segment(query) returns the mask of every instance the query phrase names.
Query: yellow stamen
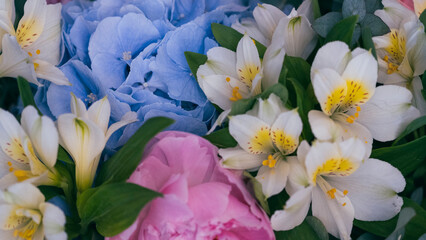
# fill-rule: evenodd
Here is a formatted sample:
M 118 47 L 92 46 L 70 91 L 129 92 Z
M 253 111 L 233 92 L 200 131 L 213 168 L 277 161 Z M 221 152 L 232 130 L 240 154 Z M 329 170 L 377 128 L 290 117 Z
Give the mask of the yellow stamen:
M 356 106 L 356 111 L 359 111 L 357 112 L 361 111 L 361 107 L 360 106 Z
M 231 79 L 228 77 L 226 77 L 226 81 L 229 82 L 230 82 Z
M 267 160 L 265 160 L 261 163 L 263 164 L 261 165 L 268 166 L 271 168 L 275 167 L 277 160 L 275 159 L 274 158 L 272 155 L 269 155 Z
M 345 195 L 347 195 L 348 191 L 349 190 L 344 190 L 343 193 Z
M 357 112 L 355 112 L 354 117 L 357 118 L 359 117 L 359 113 Z
M 336 188 L 333 188 L 328 191 L 327 190 L 327 194 L 331 197 L 329 198 L 334 199 L 335 198 Z
M 31 58 L 32 57 L 32 53 L 30 52 L 28 52 L 28 54 Z
M 18 181 L 21 182 L 26 180 L 30 178 L 29 173 L 29 171 L 21 170 L 16 170 L 12 173 L 14 173 L 15 177 L 17 177 Z
M 36 51 L 37 56 L 38 55 L 42 52 L 38 49 Z
M 38 63 L 34 63 L 34 70 L 38 70 L 36 69 L 40 66 L 39 65 Z
M 343 206 L 347 205 L 346 204 L 346 202 L 341 205 Z
M 232 101 L 236 101 L 240 99 L 242 99 L 242 95 L 239 92 L 239 87 L 234 87 L 232 91 L 232 97 L 228 98 Z
M 12 163 L 9 161 L 7 162 L 8 166 L 12 166 Z
M 10 167 L 9 170 L 9 172 L 13 172 L 14 168 Z
M 353 116 L 349 116 L 346 120 L 347 122 L 352 124 L 353 122 L 354 124 L 354 120 Z

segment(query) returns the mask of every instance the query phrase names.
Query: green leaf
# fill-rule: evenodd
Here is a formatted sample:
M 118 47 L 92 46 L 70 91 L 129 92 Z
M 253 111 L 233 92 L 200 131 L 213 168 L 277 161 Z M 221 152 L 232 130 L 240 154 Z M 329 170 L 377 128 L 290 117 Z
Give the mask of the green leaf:
M 200 66 L 206 63 L 207 59 L 207 57 L 206 55 L 187 51 L 184 53 L 188 64 L 191 71 L 194 77 L 197 79 L 197 71 Z
M 313 105 L 312 98 L 308 97 L 305 88 L 296 80 L 292 78 L 288 78 L 287 80 L 291 83 L 295 91 L 296 95 L 298 111 L 303 123 L 302 137 L 307 140 L 309 141 L 313 139 L 313 135 L 311 131 L 310 125 L 308 119 L 308 113 L 312 108 L 313 110 Z
M 304 88 L 308 88 L 307 87 L 311 81 L 310 80 L 310 71 L 311 67 L 309 63 L 305 60 L 299 57 L 294 57 L 286 55 L 285 54 L 284 65 L 288 70 L 287 74 L 287 78 L 293 78 L 297 80 Z
M 426 125 L 426 116 L 422 116 L 412 121 L 399 136 L 393 143 L 392 146 L 398 145 L 397 144 L 398 142 L 405 137 L 416 130 Z
M 364 28 L 369 27 L 371 31 L 372 36 L 380 36 L 390 32 L 390 30 L 388 26 L 377 16 L 373 14 L 366 14 L 366 15 L 361 23 L 361 27 Z
M 362 29 L 362 39 L 363 47 L 368 50 L 371 50 L 372 53 L 376 60 L 377 60 L 377 57 L 374 44 L 372 39 L 371 30 L 369 27 L 366 27 Z
M 67 163 L 70 164 L 74 165 L 74 163 L 71 159 L 68 154 L 64 149 L 62 146 L 59 146 L 58 150 L 58 154 L 57 159 Z
M 383 7 L 382 0 L 365 0 L 365 4 L 367 13 L 374 14 L 375 11 L 379 9 L 383 9 Z
M 358 19 L 357 15 L 353 16 L 351 16 L 344 19 L 337 23 L 331 30 L 327 35 L 326 39 L 325 40 L 326 43 L 334 41 L 342 41 L 348 44 L 349 45 L 351 44 L 352 38 L 356 24 Z
M 268 215 L 270 215 L 270 211 L 267 199 L 263 193 L 262 186 L 259 181 L 249 173 L 246 171 L 244 171 L 244 176 L 249 179 L 248 182 L 250 184 L 256 198 L 260 204 L 261 206 Z
M 42 192 L 45 197 L 46 202 L 47 201 L 52 198 L 59 195 L 63 195 L 63 193 L 62 189 L 54 186 L 38 186 L 39 190 Z
M 358 15 L 359 18 L 358 21 L 362 21 L 364 17 L 366 14 L 366 6 L 364 1 L 362 0 L 344 0 L 342 6 L 342 13 L 344 18 L 355 15 Z
M 314 17 L 314 19 L 320 18 L 321 16 L 320 8 L 318 0 L 312 0 L 312 6 Z
M 17 80 L 18 84 L 18 86 L 21 98 L 25 107 L 30 105 L 35 107 L 41 116 L 41 112 L 38 109 L 35 103 L 33 95 L 31 89 L 30 85 L 26 79 L 22 77 L 18 76 Z
M 402 145 L 387 147 L 372 150 L 371 158 L 379 159 L 388 162 L 400 170 L 403 175 L 405 176 L 412 172 L 424 163 L 426 155 L 426 151 L 423 149 L 426 144 L 426 136 L 423 137 Z
M 96 179 L 96 185 L 113 182 L 126 181 L 136 168 L 140 162 L 143 154 L 145 145 L 158 133 L 172 124 L 175 120 L 163 117 L 156 117 L 146 120 L 145 122 L 120 150 L 109 159 L 101 168 Z
M 234 138 L 230 135 L 229 130 L 228 128 L 225 128 L 218 130 L 208 135 L 204 136 L 205 139 L 209 141 L 216 146 L 220 148 L 225 148 L 234 147 L 238 144 L 237 143 Z
M 214 36 L 216 40 L 220 45 L 221 46 L 231 50 L 235 52 L 237 48 L 237 46 L 243 35 L 234 29 L 230 27 L 216 23 L 212 23 L 211 26 L 212 31 Z M 260 58 L 263 58 L 263 56 L 266 50 L 266 47 L 262 44 L 255 40 L 256 47 L 257 47 Z
M 419 19 L 422 23 L 425 28 L 425 33 L 426 31 L 426 11 L 425 9 L 419 17 Z
M 426 230 L 426 211 L 420 206 L 410 199 L 403 197 L 404 203 L 403 208 L 408 207 L 412 208 L 416 211 L 416 215 L 411 219 L 405 227 L 405 233 L 404 240 L 414 239 L 418 239 Z M 398 216 L 396 216 L 390 220 L 384 221 L 364 221 L 354 220 L 354 225 L 364 230 L 374 234 L 378 236 L 385 237 L 389 236 L 395 229 L 397 224 Z
M 423 74 L 422 79 L 422 84 L 423 88 L 421 92 L 422 92 L 423 97 L 426 101 L 426 70 Z
M 24 13 L 24 6 L 26 2 L 26 0 L 15 0 L 15 4 L 14 2 L 15 8 L 15 13 L 16 13 L 15 17 L 15 21 L 14 26 L 16 30 L 19 22 L 19 21 L 22 17 Z
M 329 235 L 325 227 L 321 221 L 317 218 L 313 216 L 307 216 L 305 220 L 316 233 L 320 240 L 327 240 L 329 239 Z
M 146 204 L 155 198 L 162 196 L 161 194 L 132 183 L 122 182 L 124 183 L 114 183 L 101 186 L 96 190 L 92 190 L 85 196 L 86 191 L 79 197 L 84 197 L 84 205 L 80 200 L 79 209 L 83 225 L 94 221 L 96 224 L 96 228 L 100 234 L 106 237 L 117 235 L 126 229 L 135 221 L 141 210 Z
M 403 237 L 405 233 L 405 227 L 408 223 L 416 214 L 416 213 L 413 208 L 403 208 L 399 214 L 399 215 L 396 227 L 392 234 L 387 237 L 386 240 L 397 240 L 401 239 L 402 235 Z
M 276 240 L 322 240 L 317 234 L 315 230 L 310 226 L 306 219 L 300 225 L 288 231 L 275 231 Z
M 336 24 L 343 19 L 342 13 L 338 12 L 330 12 L 322 16 L 317 19 L 316 19 L 312 25 L 312 27 L 320 36 L 325 38 L 327 35 Z

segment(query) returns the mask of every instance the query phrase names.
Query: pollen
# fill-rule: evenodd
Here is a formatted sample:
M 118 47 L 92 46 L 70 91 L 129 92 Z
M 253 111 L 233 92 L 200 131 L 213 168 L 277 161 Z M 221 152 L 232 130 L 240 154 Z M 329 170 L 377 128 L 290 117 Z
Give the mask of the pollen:
M 329 198 L 334 199 L 335 198 L 336 188 L 333 188 L 328 191 L 327 190 L 327 194 L 331 197 Z
M 34 65 L 34 70 L 36 71 L 39 66 L 39 64 L 37 63 L 33 63 Z
M 14 168 L 12 167 L 10 167 L 9 170 L 9 172 L 13 172 Z
M 9 161 L 7 162 L 8 166 L 12 166 L 12 163 Z
M 343 193 L 345 195 L 347 195 L 348 191 L 349 190 L 344 190 Z
M 350 117 L 347 117 L 346 121 L 351 124 L 354 123 L 354 119 L 353 116 L 348 116 Z
M 30 52 L 28 52 L 28 54 L 31 58 L 32 57 L 32 53 Z
M 225 81 L 226 80 L 228 82 L 230 82 L 231 78 L 230 80 L 230 77 L 226 77 Z
M 236 101 L 240 99 L 242 99 L 242 95 L 239 92 L 239 87 L 234 87 L 232 91 L 232 97 L 228 98 L 232 101 Z
M 275 160 L 274 157 L 271 155 L 269 155 L 267 160 L 264 160 L 262 163 L 262 165 L 266 166 L 270 166 L 268 167 L 271 168 L 275 167 L 275 166 L 277 162 L 276 158 Z
M 36 51 L 37 56 L 38 55 L 42 52 L 38 49 Z
M 346 202 L 342 204 L 342 206 L 346 206 Z

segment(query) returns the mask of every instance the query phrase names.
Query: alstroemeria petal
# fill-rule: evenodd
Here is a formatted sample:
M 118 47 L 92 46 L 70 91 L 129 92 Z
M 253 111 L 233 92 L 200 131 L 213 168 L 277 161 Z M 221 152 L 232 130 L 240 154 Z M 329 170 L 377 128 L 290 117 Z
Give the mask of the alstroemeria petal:
M 426 100 L 423 96 L 422 91 L 424 88 L 421 80 L 420 77 L 416 76 L 412 81 L 412 83 L 413 105 L 421 112 L 419 113 L 423 116 L 426 115 Z
M 326 142 L 315 142 L 312 146 L 307 155 L 305 163 L 310 182 L 315 185 L 318 176 L 323 174 L 327 174 L 331 173 L 339 168 L 339 165 L 341 161 L 341 155 L 338 148 L 337 144 Z
M 263 121 L 258 118 L 246 114 L 244 115 L 239 115 L 231 117 L 229 123 L 229 129 L 230 133 L 244 150 L 250 153 L 255 154 L 265 154 L 269 153 L 273 151 L 273 145 L 270 136 L 270 127 L 267 123 Z
M 318 186 L 313 189 L 312 202 L 312 215 L 320 219 L 329 233 L 338 238 L 347 240 L 350 239 L 350 235 L 352 228 L 354 216 L 354 208 L 351 202 L 347 196 L 345 196 L 338 201 L 336 199 L 332 199 L 322 191 Z M 337 194 L 342 194 L 341 192 Z
M 258 74 L 261 70 L 261 65 L 259 56 L 258 51 L 252 39 L 248 35 L 244 35 L 244 37 L 239 41 L 236 52 L 237 56 L 236 69 L 239 79 L 251 89 L 253 85 L 253 81 Z
M 71 112 L 78 117 L 83 118 L 89 118 L 86 107 L 82 100 L 78 98 L 71 92 L 71 100 L 70 102 Z
M 24 15 L 20 20 L 16 31 L 17 35 L 17 39 L 22 48 L 26 48 L 38 39 L 43 31 L 46 19 L 47 8 L 47 4 L 45 1 L 33 0 L 27 0 L 24 6 Z
M 336 109 L 340 107 L 347 94 L 347 86 L 345 81 L 337 72 L 332 69 L 328 68 L 324 68 L 314 71 L 314 77 L 312 81 L 315 95 L 317 98 L 323 112 L 330 116 L 334 113 Z
M 208 60 L 207 61 L 204 65 L 211 69 L 215 74 L 220 75 L 229 75 L 235 78 L 238 78 L 238 74 L 237 76 L 235 69 L 236 63 L 236 53 L 228 49 L 221 47 L 215 47 L 210 49 L 207 53 Z M 199 73 L 197 71 L 197 76 L 198 78 Z M 200 72 L 201 75 L 204 72 Z
M 364 53 L 358 55 L 353 58 L 348 64 L 342 76 L 347 85 L 347 93 L 345 98 L 342 104 L 343 111 L 351 107 L 360 105 L 366 103 L 374 94 L 375 89 L 377 80 L 377 76 L 378 68 L 377 62 L 370 52 L 364 51 Z
M 271 94 L 268 98 L 264 100 L 260 98 L 259 97 L 252 109 L 246 113 L 246 114 L 257 117 L 265 122 L 269 125 L 272 125 L 280 114 L 283 112 L 287 112 L 289 110 L 284 107 L 281 99 L 277 96 L 275 94 Z
M 360 123 L 367 127 L 370 131 L 374 139 L 381 141 L 387 141 L 394 140 L 405 128 L 410 122 L 420 116 L 420 112 L 415 107 L 411 106 L 412 95 L 410 91 L 402 87 L 391 85 L 377 87 L 376 92 L 369 102 L 361 107 L 361 111 L 357 120 Z
M 35 72 L 38 78 L 40 78 L 45 79 L 54 83 L 58 85 L 71 85 L 71 84 L 65 75 L 60 69 L 49 63 L 45 61 L 37 59 L 34 63 L 37 67 L 35 68 Z
M 281 72 L 284 59 L 286 53 L 284 47 L 284 42 L 281 34 L 275 31 L 270 45 L 266 50 L 264 55 L 262 64 L 263 66 L 263 72 L 264 76 L 263 76 L 261 85 L 263 89 L 267 89 L 277 83 L 278 83 L 279 77 Z
M 259 29 L 255 20 L 251 18 L 244 18 L 237 21 L 231 25 L 232 28 L 243 34 L 247 34 L 251 37 L 259 42 L 265 46 L 269 46 L 271 41 L 265 37 L 263 33 Z
M 11 204 L 15 204 L 24 208 L 37 209 L 41 203 L 45 201 L 45 198 L 38 188 L 29 183 L 19 183 L 9 186 L 4 193 L 5 201 Z
M 313 133 L 316 138 L 322 141 L 334 141 L 338 140 L 342 133 L 341 134 L 342 129 L 337 125 L 335 121 L 331 119 L 331 118 L 321 111 L 316 110 L 312 110 L 308 113 L 308 117 L 311 128 Z
M 40 209 L 43 215 L 43 228 L 45 236 L 47 240 L 65 240 L 67 239 L 67 235 L 64 230 L 65 223 L 66 221 L 65 216 L 61 209 L 54 205 L 50 203 L 43 203 L 40 205 Z
M 218 154 L 224 159 L 221 161 L 221 165 L 226 168 L 244 170 L 254 169 L 262 166 L 262 161 L 267 159 L 267 154 L 251 154 L 239 147 L 231 148 L 219 149 Z
M 271 137 L 274 144 L 283 154 L 287 155 L 292 153 L 296 150 L 299 143 L 299 137 L 303 128 L 303 124 L 301 119 L 296 109 L 294 110 L 282 113 L 278 116 L 271 129 Z
M 259 27 L 260 31 L 269 39 L 271 39 L 274 31 L 277 25 L 281 18 L 286 17 L 286 15 L 279 9 L 272 5 L 268 4 L 261 4 L 256 7 L 253 12 L 253 15 Z
M 27 106 L 23 111 L 21 117 L 21 121 L 22 125 L 28 134 L 34 147 L 36 152 L 43 162 L 46 165 L 50 168 L 53 168 L 56 163 L 57 157 L 58 148 L 59 144 L 58 135 L 54 122 L 49 118 L 45 116 L 39 116 L 37 110 L 31 106 Z
M 106 133 L 106 141 L 108 141 L 109 137 L 116 131 L 120 128 L 124 126 L 132 123 L 137 121 L 138 120 L 137 115 L 135 112 L 130 111 L 123 115 L 123 116 L 120 121 L 113 124 L 109 127 Z
M 0 206 L 0 226 L 2 226 L 1 230 L 2 229 L 7 230 L 11 230 L 15 228 L 20 225 L 20 222 L 25 220 L 26 216 L 18 216 L 13 212 L 16 211 L 16 206 L 7 204 L 3 204 L 1 205 Z M 10 238 L 8 239 L 12 239 L 14 238 Z M 3 234 L 2 237 L 4 237 Z
M 415 14 L 411 11 L 405 7 L 401 5 L 398 1 L 392 0 L 383 0 L 382 3 L 385 7 L 383 9 L 377 10 L 373 13 L 382 19 L 390 29 L 398 29 L 402 21 L 407 18 L 411 17 L 415 17 Z
M 279 193 L 283 190 L 286 185 L 287 179 L 289 172 L 289 165 L 286 161 L 278 160 L 274 167 L 264 166 L 261 167 L 258 172 L 256 178 L 262 185 L 262 190 L 266 198 L 268 198 L 274 195 Z
M 2 53 L 0 57 L 0 76 L 5 77 L 11 77 L 16 78 L 20 76 L 24 77 L 28 81 L 37 85 L 40 85 L 36 79 L 36 75 L 35 73 L 34 66 L 29 58 L 28 54 L 23 51 L 19 45 L 15 37 L 8 34 L 4 34 L 2 41 Z
M 352 175 L 345 177 L 327 177 L 327 181 L 332 185 L 339 189 L 348 191 L 347 195 L 350 199 L 355 209 L 355 218 L 364 221 L 382 221 L 390 219 L 399 212 L 403 203 L 402 198 L 396 194 L 403 191 L 406 183 L 404 178 L 398 169 L 383 161 L 375 159 L 367 159 Z
M 312 191 L 312 187 L 309 187 L 301 189 L 292 195 L 290 197 L 287 201 L 285 207 L 284 205 L 284 210 L 278 210 L 272 215 L 271 220 L 272 228 L 277 231 L 286 231 L 294 228 L 302 223 L 306 216 L 310 207 Z
M 90 106 L 87 112 L 88 114 L 88 118 L 92 121 L 98 126 L 106 133 L 108 129 L 108 125 L 111 112 L 111 107 L 109 102 L 106 96 L 105 97 L 97 101 Z
M 286 190 L 289 195 L 293 195 L 294 194 L 298 191 L 309 186 L 309 178 L 306 171 L 304 163 L 299 160 L 298 157 L 290 156 L 291 157 L 287 157 L 287 161 L 290 167 L 290 169 L 288 179 L 286 186 Z M 303 142 L 302 142 L 301 146 L 305 145 L 306 141 L 305 141 Z
M 313 75 L 316 70 L 324 68 L 330 68 L 334 70 L 339 74 L 342 74 L 347 64 L 351 57 L 351 53 L 349 47 L 344 43 L 339 41 L 336 41 L 328 43 L 319 49 L 314 60 L 312 64 L 311 71 L 311 79 L 314 79 Z

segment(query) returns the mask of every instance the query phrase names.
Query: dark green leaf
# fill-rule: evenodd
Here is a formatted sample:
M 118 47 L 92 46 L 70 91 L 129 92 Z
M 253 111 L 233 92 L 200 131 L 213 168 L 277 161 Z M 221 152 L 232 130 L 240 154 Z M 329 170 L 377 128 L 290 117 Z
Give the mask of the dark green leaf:
M 57 159 L 67 163 L 70 164 L 74 165 L 74 163 L 71 159 L 68 154 L 64 149 L 62 146 L 59 146 L 58 150 L 58 154 Z
M 339 12 L 330 12 L 322 16 L 317 19 L 316 19 L 312 25 L 312 27 L 320 36 L 325 38 L 327 35 L 336 24 L 343 19 L 342 14 Z
M 204 136 L 205 140 L 206 139 L 216 146 L 220 148 L 225 148 L 234 147 L 238 144 L 237 143 L 234 138 L 230 135 L 229 130 L 228 128 L 225 128 L 218 130 L 208 135 Z
M 316 233 L 314 229 L 308 224 L 306 220 L 305 220 L 302 224 L 288 231 L 277 231 L 275 232 L 276 240 L 322 240 Z
M 425 9 L 419 17 L 419 19 L 422 23 L 425 28 L 425 33 L 426 31 L 426 11 Z
M 362 0 L 344 0 L 342 6 L 342 13 L 344 18 L 355 15 L 358 15 L 359 18 L 358 21 L 362 21 L 364 17 L 366 14 L 366 9 L 365 2 Z
M 358 19 L 358 15 L 356 15 L 344 19 L 337 23 L 331 30 L 327 35 L 326 39 L 325 40 L 328 44 L 328 42 L 337 41 L 342 41 L 350 45 L 356 24 Z
M 16 12 L 15 19 L 15 24 L 14 22 L 15 29 L 17 28 L 19 21 L 23 15 L 24 13 L 24 7 L 26 0 L 15 0 L 15 14 Z
M 389 32 L 390 30 L 389 28 L 380 18 L 373 14 L 366 14 L 366 15 L 361 23 L 361 27 L 364 28 L 369 27 L 371 31 L 372 36 L 380 36 L 385 34 Z
M 243 114 L 249 110 L 253 107 L 256 101 L 256 97 L 252 97 L 252 98 L 245 99 L 241 99 L 237 101 L 232 103 L 231 111 L 229 114 L 229 116 L 240 115 L 238 114 Z
M 200 66 L 204 64 L 207 60 L 207 56 L 206 55 L 187 51 L 184 53 L 188 64 L 191 71 L 194 77 L 197 79 L 197 71 L 199 67 Z
M 314 17 L 314 19 L 320 18 L 321 17 L 321 13 L 319 4 L 318 0 L 312 0 L 312 6 Z
M 303 123 L 302 137 L 307 140 L 309 141 L 313 139 L 313 135 L 311 131 L 310 125 L 308 119 L 308 113 L 313 107 L 313 103 L 311 98 L 307 96 L 305 88 L 296 80 L 293 78 L 287 78 L 288 82 L 291 83 L 294 89 L 297 96 L 296 95 L 298 111 Z
M 320 240 L 327 240 L 329 239 L 329 235 L 325 227 L 321 221 L 317 218 L 313 216 L 307 216 L 305 220 L 316 233 Z
M 377 236 L 370 233 L 366 233 L 362 234 L 359 238 L 358 236 L 357 240 L 382 240 L 382 238 Z
M 368 50 L 372 52 L 373 56 L 377 59 L 375 48 L 374 44 L 372 40 L 371 29 L 368 27 L 366 27 L 362 29 L 362 39 L 363 47 Z
M 356 44 L 358 41 L 361 35 L 361 28 L 359 24 L 355 24 L 357 25 L 355 26 L 351 42 L 351 46 L 357 45 Z
M 175 120 L 163 117 L 155 117 L 145 121 L 145 122 L 121 149 L 104 164 L 98 174 L 96 181 L 96 186 L 105 183 L 125 181 L 134 171 L 140 162 L 143 154 L 145 145 L 158 133 L 172 124 Z
M 422 79 L 422 87 L 423 85 L 422 94 L 424 99 L 426 100 L 426 70 L 423 74 Z
M 410 197 L 413 201 L 420 205 L 422 203 L 423 199 L 423 187 L 420 187 L 418 188 L 414 191 L 412 193 Z
M 381 0 L 365 0 L 365 4 L 367 13 L 374 14 L 375 11 L 379 9 L 383 9 L 383 4 L 382 6 Z
M 249 173 L 245 171 L 244 172 L 244 176 L 248 178 L 249 179 L 248 183 L 250 184 L 250 188 L 252 188 L 255 196 L 258 201 L 264 210 L 269 216 L 270 212 L 268 204 L 267 199 L 263 193 L 262 186 L 259 181 L 257 181 L 255 177 L 254 177 Z
M 79 223 L 74 220 L 73 218 L 67 217 L 66 219 L 65 230 L 67 234 L 68 238 L 69 239 L 73 239 L 77 238 L 80 234 L 81 227 Z
M 412 121 L 399 136 L 394 142 L 392 145 L 397 145 L 398 142 L 405 137 L 414 131 L 424 126 L 426 126 L 426 116 L 422 116 Z
M 392 234 L 387 237 L 386 240 L 397 240 L 401 239 L 402 235 L 403 237 L 405 233 L 405 227 L 408 223 L 416 214 L 416 212 L 411 208 L 403 208 L 399 214 L 399 215 L 396 228 Z
M 383 160 L 390 163 L 395 167 L 399 169 L 404 176 L 410 173 L 416 169 L 424 163 L 426 155 L 426 151 L 424 151 L 424 146 L 426 146 L 426 136 L 423 137 L 402 145 L 381 148 L 373 150 L 371 157 L 372 158 Z
M 39 190 L 42 192 L 45 197 L 46 201 L 47 201 L 52 198 L 59 195 L 63 195 L 63 193 L 62 189 L 54 186 L 38 186 Z
M 240 33 L 234 29 L 230 27 L 216 23 L 212 23 L 211 26 L 212 31 L 214 36 L 216 40 L 221 46 L 236 52 L 236 50 L 239 42 L 243 36 L 244 35 Z M 255 42 L 256 46 L 258 50 L 259 55 L 262 59 L 267 47 L 256 41 Z
M 132 183 L 122 182 L 124 183 L 114 183 L 101 186 L 96 190 L 87 194 L 88 196 L 84 196 L 84 204 L 80 203 L 79 207 L 81 218 L 83 223 L 88 223 L 94 221 L 96 224 L 96 229 L 104 236 L 113 236 L 118 234 L 125 230 L 134 222 L 142 208 L 149 202 L 155 198 L 161 196 L 161 194 Z
M 287 74 L 287 78 L 293 78 L 297 80 L 304 88 L 308 88 L 307 87 L 311 81 L 310 80 L 310 71 L 311 67 L 310 64 L 303 59 L 299 57 L 294 57 L 286 55 L 284 61 L 284 65 L 287 69 L 288 70 Z
M 35 107 L 38 111 L 41 116 L 41 112 L 38 109 L 35 103 L 33 95 L 31 89 L 30 85 L 26 79 L 22 77 L 18 76 L 17 80 L 21 98 L 25 107 L 30 105 Z

